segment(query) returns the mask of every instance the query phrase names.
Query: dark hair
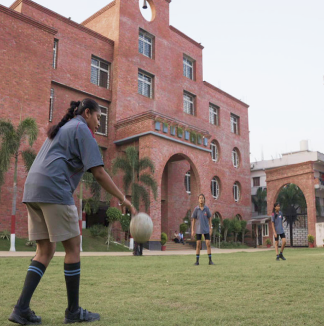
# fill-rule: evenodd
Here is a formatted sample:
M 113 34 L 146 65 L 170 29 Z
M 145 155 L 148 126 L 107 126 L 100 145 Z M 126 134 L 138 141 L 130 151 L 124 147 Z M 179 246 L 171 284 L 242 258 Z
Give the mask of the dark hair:
M 276 219 L 277 215 L 275 212 L 275 207 L 279 205 L 279 204 L 277 201 L 275 204 L 274 202 L 273 212 L 275 216 Z
M 53 139 L 57 134 L 60 128 L 65 125 L 65 124 L 76 116 L 78 115 L 82 115 L 87 108 L 90 110 L 91 114 L 95 111 L 100 111 L 100 108 L 97 102 L 91 99 L 87 98 L 86 98 L 81 101 L 71 101 L 70 104 L 70 108 L 67 109 L 67 112 L 59 123 L 50 127 L 47 133 L 48 138 Z
M 205 195 L 201 193 L 201 194 L 198 195 L 198 200 L 200 196 L 203 196 L 204 200 L 204 204 L 205 202 L 206 198 L 205 200 Z

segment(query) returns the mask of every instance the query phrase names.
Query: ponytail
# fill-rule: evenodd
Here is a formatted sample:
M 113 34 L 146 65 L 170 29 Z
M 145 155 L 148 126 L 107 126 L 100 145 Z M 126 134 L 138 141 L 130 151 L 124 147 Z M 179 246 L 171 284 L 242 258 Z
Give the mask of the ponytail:
M 86 108 L 90 109 L 91 114 L 95 111 L 100 111 L 100 108 L 96 101 L 95 101 L 91 99 L 87 98 L 82 101 L 83 102 L 77 101 L 71 101 L 70 103 L 70 107 L 71 108 L 67 109 L 67 112 L 59 123 L 50 127 L 47 133 L 47 135 L 49 139 L 53 139 L 57 134 L 60 128 L 65 125 L 65 124 L 76 116 L 78 115 L 82 115 Z

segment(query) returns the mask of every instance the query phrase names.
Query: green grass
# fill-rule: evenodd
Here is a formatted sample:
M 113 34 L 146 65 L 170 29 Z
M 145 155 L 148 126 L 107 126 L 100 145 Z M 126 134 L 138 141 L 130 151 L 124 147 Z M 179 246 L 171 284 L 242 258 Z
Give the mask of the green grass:
M 324 269 L 324 249 L 285 249 L 286 261 L 275 262 L 275 251 L 248 253 L 217 254 L 212 257 L 217 266 L 208 266 L 206 251 L 201 252 L 200 266 L 192 266 L 196 255 L 182 256 L 104 257 L 83 257 L 82 262 L 80 302 L 83 307 L 101 314 L 101 321 L 92 325 L 136 325 L 140 326 L 165 325 L 257 325 L 323 325 L 324 317 L 323 277 Z M 66 304 L 66 296 L 63 269 L 63 258 L 55 257 L 50 265 L 32 299 L 31 306 L 43 319 L 43 325 L 60 325 L 63 321 Z M 7 319 L 20 293 L 30 258 L 1 258 L 0 263 L 0 274 L 1 296 L 0 325 L 10 325 Z
M 105 245 L 105 238 L 101 237 L 92 237 L 89 230 L 85 229 L 83 232 L 83 251 L 90 252 L 107 252 L 105 251 L 114 252 L 119 252 L 123 251 L 126 252 L 130 250 L 122 245 L 116 245 L 118 244 L 111 243 L 107 251 L 107 245 Z M 33 247 L 28 247 L 24 244 L 28 241 L 26 240 L 28 239 L 16 238 L 16 251 L 34 251 L 37 249 Z M 8 251 L 10 247 L 10 241 L 6 240 L 0 239 L 0 251 Z M 59 243 L 57 243 L 56 251 L 64 251 L 63 245 L 60 241 Z

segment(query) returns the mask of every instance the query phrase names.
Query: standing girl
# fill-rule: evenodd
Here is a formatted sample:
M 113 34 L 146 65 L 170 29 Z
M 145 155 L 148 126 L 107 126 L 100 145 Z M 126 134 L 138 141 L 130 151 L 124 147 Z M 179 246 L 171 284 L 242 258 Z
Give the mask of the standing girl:
M 277 255 L 276 260 L 279 261 L 281 257 L 282 261 L 287 259 L 283 256 L 283 252 L 286 244 L 286 238 L 283 227 L 283 216 L 281 210 L 280 212 L 280 207 L 279 203 L 275 203 L 274 206 L 272 215 L 271 219 L 272 223 L 272 227 L 275 239 L 275 243 L 276 255 Z M 278 254 L 278 247 L 279 235 L 282 240 L 282 244 L 280 254 Z
M 84 172 L 91 172 L 100 185 L 108 192 L 119 199 L 120 205 L 125 205 L 132 214 L 136 213 L 134 208 L 118 188 L 103 168 L 103 161 L 94 134 L 99 129 L 101 111 L 99 106 L 93 99 L 84 99 L 83 101 L 71 102 L 66 114 L 59 123 L 49 129 L 47 138 L 39 152 L 28 174 L 25 184 L 23 200 L 27 207 L 28 215 L 28 227 L 29 239 L 37 241 L 37 252 L 28 269 L 23 289 L 18 301 L 11 314 L 9 320 L 16 323 L 34 325 L 41 323 L 41 317 L 37 316 L 29 307 L 31 298 L 55 252 L 56 242 L 61 241 L 65 249 L 64 270 L 68 302 L 68 306 L 65 312 L 65 323 L 88 322 L 101 319 L 99 314 L 87 311 L 79 306 L 79 288 L 81 268 L 80 263 L 80 234 L 78 220 L 78 213 L 73 198 L 73 193 L 79 183 Z

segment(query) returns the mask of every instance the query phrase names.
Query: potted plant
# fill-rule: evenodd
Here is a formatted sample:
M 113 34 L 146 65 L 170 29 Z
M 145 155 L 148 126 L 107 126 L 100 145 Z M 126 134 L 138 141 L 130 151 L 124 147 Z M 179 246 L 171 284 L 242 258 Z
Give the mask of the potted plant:
M 163 232 L 161 234 L 161 250 L 164 251 L 166 250 L 166 246 L 165 245 L 167 241 L 167 234 Z
M 315 240 L 314 236 L 309 234 L 308 237 L 308 239 L 309 247 L 312 248 L 314 247 L 314 240 Z
M 268 238 L 266 241 L 267 248 L 270 248 L 271 246 L 271 240 Z

